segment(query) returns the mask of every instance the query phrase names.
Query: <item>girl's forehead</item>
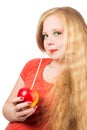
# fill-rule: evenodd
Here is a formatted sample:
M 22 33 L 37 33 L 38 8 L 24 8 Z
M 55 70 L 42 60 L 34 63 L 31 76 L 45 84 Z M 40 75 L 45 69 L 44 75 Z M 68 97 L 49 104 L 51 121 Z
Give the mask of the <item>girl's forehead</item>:
M 44 22 L 49 21 L 49 20 L 53 21 L 57 20 L 56 21 L 60 20 L 64 20 L 63 19 L 62 15 L 58 14 L 52 14 L 48 16 L 44 19 Z M 54 19 L 55 19 L 56 20 L 54 20 Z
M 64 27 L 65 24 L 64 19 L 61 15 L 56 15 L 54 14 L 49 16 L 44 20 L 43 25 L 43 30 L 49 28 L 59 28 Z

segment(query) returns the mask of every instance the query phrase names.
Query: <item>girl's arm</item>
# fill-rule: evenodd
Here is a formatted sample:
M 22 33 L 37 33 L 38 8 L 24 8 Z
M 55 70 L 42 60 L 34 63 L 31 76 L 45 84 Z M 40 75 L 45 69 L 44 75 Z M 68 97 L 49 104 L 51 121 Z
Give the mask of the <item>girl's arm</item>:
M 29 105 L 32 103 L 28 102 L 23 102 L 23 97 L 17 97 L 18 90 L 24 86 L 24 82 L 21 77 L 19 77 L 11 93 L 5 103 L 2 109 L 3 114 L 8 121 L 13 122 L 18 121 L 22 122 L 22 121 L 26 120 L 27 117 L 31 115 L 31 114 L 35 112 L 36 108 L 30 108 L 29 110 Z

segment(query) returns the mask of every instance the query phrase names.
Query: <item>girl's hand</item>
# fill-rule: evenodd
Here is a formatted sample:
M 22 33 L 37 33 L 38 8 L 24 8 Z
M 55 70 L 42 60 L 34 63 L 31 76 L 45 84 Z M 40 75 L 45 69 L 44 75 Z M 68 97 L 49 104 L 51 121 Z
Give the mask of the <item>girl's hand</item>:
M 30 108 L 28 107 L 30 106 L 32 102 L 23 102 L 23 97 L 15 97 L 12 102 L 13 102 L 14 107 L 15 115 L 16 120 L 22 122 L 26 120 L 27 118 L 28 117 L 34 113 L 36 111 L 37 107 L 37 106 Z

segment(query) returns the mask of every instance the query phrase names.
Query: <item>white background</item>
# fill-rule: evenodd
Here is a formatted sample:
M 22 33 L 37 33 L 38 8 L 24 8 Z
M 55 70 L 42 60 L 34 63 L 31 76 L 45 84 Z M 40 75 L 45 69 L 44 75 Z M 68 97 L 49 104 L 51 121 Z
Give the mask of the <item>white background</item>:
M 0 0 L 0 125 L 0 130 L 4 130 L 8 122 L 3 116 L 2 113 L 2 107 L 4 103 L 12 89 L 19 75 L 21 70 L 27 61 L 33 58 L 37 57 L 41 57 L 41 53 L 42 54 L 37 47 L 36 42 L 35 36 L 36 32 L 37 23 L 40 16 L 44 11 L 52 7 L 61 6 L 70 6 L 77 9 L 83 16 L 87 23 L 87 3 L 82 0 L 31 0 Z

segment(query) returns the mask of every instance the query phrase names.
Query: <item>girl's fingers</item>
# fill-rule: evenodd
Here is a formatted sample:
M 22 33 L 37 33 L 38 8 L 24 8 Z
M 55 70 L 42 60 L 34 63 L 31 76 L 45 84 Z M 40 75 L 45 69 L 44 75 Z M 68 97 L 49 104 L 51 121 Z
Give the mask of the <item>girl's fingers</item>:
M 36 111 L 37 107 L 36 105 L 30 112 L 26 111 L 28 112 L 27 117 L 31 116 L 35 111 Z
M 23 102 L 24 98 L 25 97 L 15 97 L 12 101 L 14 105 L 19 103 L 22 102 Z
M 18 121 L 22 121 L 26 120 L 26 118 L 33 114 L 36 110 L 37 108 L 37 106 L 35 107 L 30 108 L 30 106 L 32 102 L 26 102 L 22 101 L 25 99 L 22 97 L 15 97 L 12 101 L 14 105 L 15 114 Z
M 37 106 L 33 108 L 28 108 L 24 110 L 19 111 L 21 112 L 16 112 L 16 115 L 20 121 L 22 121 L 26 120 L 26 118 L 30 116 L 36 111 L 37 107 Z
M 32 102 L 24 102 L 17 104 L 15 107 L 15 111 L 18 112 L 25 109 L 29 108 L 29 106 L 30 106 Z

